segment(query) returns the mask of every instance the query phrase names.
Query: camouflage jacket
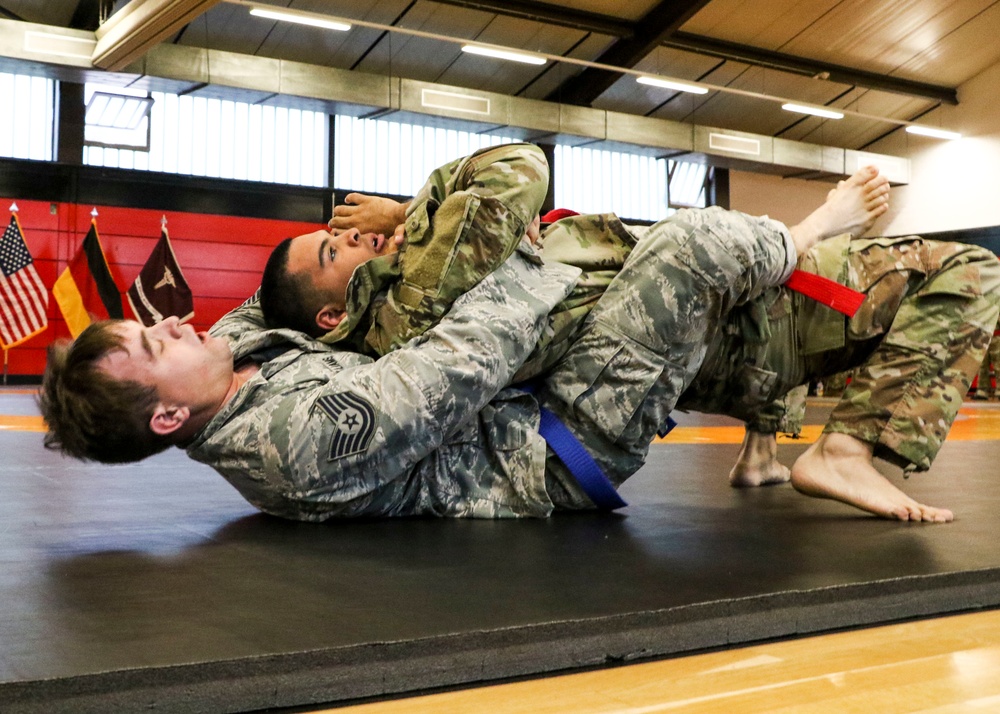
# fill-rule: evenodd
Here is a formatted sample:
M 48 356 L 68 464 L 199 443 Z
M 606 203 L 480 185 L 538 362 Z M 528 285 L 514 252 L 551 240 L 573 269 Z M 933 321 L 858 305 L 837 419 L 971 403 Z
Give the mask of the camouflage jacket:
M 320 340 L 329 344 L 341 343 L 371 355 L 385 355 L 436 324 L 455 299 L 489 274 L 514 251 L 580 267 L 584 271 L 572 294 L 553 311 L 529 360 L 516 375 L 517 382 L 539 375 L 564 354 L 576 330 L 621 266 L 636 240 L 614 214 L 572 216 L 545 227 L 537 250 L 522 238 L 542 205 L 548 186 L 549 169 L 543 152 L 532 144 L 512 144 L 484 149 L 435 170 L 407 209 L 406 242 L 396 256 L 385 256 L 359 266 L 348 285 L 347 318 Z
M 347 341 L 351 347 L 376 356 L 389 353 L 436 324 L 455 300 L 502 264 L 521 244 L 530 223 L 537 216 L 548 189 L 549 169 L 542 150 L 530 144 L 512 144 L 484 149 L 436 169 L 407 208 L 405 242 L 398 253 L 371 260 L 355 269 L 347 289 L 347 318 L 320 340 L 329 344 Z M 534 250 L 524 241 L 523 250 L 530 254 Z
M 300 520 L 322 520 L 335 517 L 422 515 L 496 517 L 548 515 L 553 506 L 544 486 L 545 443 L 537 433 L 538 415 L 535 399 L 517 390 L 501 390 L 530 351 L 553 307 L 567 296 L 580 271 L 560 264 L 543 265 L 516 254 L 455 304 L 445 319 L 418 339 L 373 363 L 371 358 L 314 341 L 294 331 L 264 329 L 260 308 L 253 300 L 222 318 L 211 332 L 229 339 L 236 362 L 250 357 L 262 367 L 186 446 L 189 456 L 218 470 L 252 505 L 269 514 Z

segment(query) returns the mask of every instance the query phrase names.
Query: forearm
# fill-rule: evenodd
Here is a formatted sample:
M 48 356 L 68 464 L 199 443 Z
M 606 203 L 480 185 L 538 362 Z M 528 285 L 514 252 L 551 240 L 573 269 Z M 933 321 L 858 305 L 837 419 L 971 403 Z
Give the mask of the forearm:
M 440 168 L 430 177 L 411 207 L 405 226 L 405 249 L 400 253 L 399 263 L 402 279 L 390 289 L 390 299 L 377 308 L 367 343 L 377 353 L 386 354 L 424 331 L 444 314 L 454 300 L 496 269 L 514 252 L 529 230 L 547 191 L 548 171 L 544 155 L 536 146 L 517 144 L 481 151 L 461 161 Z

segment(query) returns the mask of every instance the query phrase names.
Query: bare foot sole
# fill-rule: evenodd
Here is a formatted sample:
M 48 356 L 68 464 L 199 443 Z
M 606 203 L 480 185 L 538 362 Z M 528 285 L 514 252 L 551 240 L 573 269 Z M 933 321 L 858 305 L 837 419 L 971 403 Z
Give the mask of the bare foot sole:
M 887 519 L 941 523 L 953 521 L 954 516 L 950 510 L 926 505 L 915 501 L 897 488 L 872 466 L 870 447 L 848 436 L 840 434 L 825 434 L 796 461 L 791 470 L 791 483 L 796 490 L 805 495 L 835 500 Z
M 761 486 L 788 482 L 791 476 L 789 468 L 777 461 L 777 449 L 775 433 L 763 433 L 747 430 L 741 450 L 736 463 L 729 474 L 730 485 L 737 488 Z

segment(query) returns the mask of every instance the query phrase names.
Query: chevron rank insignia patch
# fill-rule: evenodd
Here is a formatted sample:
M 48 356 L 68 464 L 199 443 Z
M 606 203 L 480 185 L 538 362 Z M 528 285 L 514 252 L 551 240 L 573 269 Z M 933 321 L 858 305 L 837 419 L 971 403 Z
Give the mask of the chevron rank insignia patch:
M 317 398 L 316 404 L 334 423 L 333 435 L 331 440 L 328 460 L 332 461 L 363 452 L 368 448 L 376 428 L 376 412 L 370 403 L 354 394 L 346 392 Z

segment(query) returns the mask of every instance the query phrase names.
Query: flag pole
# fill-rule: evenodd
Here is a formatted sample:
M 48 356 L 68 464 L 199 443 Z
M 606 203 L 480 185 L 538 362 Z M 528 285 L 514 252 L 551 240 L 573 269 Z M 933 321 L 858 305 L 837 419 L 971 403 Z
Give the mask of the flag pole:
M 3 354 L 4 358 L 3 363 L 3 379 L 2 383 L 5 388 L 8 384 L 8 354 L 9 350 L 5 344 L 3 347 Z M 12 214 L 15 215 L 20 211 L 15 201 L 13 202 L 9 209 Z

